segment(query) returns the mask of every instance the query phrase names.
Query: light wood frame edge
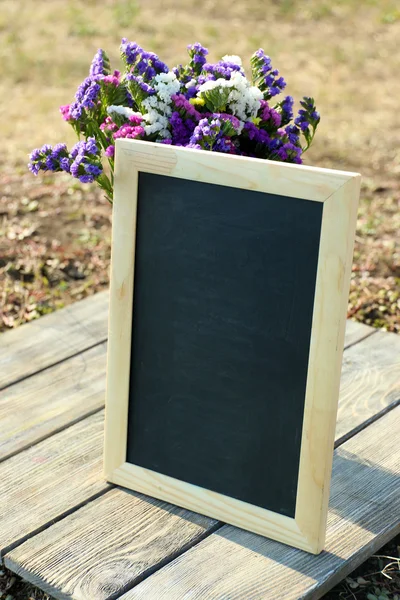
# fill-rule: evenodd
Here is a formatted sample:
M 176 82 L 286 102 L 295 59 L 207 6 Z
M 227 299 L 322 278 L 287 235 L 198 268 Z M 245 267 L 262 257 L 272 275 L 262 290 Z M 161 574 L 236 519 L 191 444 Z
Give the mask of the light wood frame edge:
M 109 481 L 145 493 L 221 520 L 229 520 L 233 524 L 314 553 L 319 553 L 324 544 L 341 362 L 344 338 L 346 306 L 349 287 L 360 178 L 358 174 L 230 156 L 130 140 L 118 140 L 116 149 L 111 280 L 107 374 L 104 465 L 105 476 Z M 236 187 L 310 199 L 324 203 L 311 339 L 295 519 L 286 517 L 137 466 L 126 463 L 126 450 L 131 333 L 134 286 L 134 269 L 138 175 L 140 171 L 148 172 Z M 321 325 L 329 313 L 332 335 L 323 337 Z M 335 365 L 330 373 L 328 399 L 320 392 L 328 389 L 324 367 L 328 364 Z M 315 506 L 321 507 L 319 515 L 315 516 Z
M 361 176 L 356 174 L 324 201 L 323 209 L 319 255 L 314 303 L 302 439 L 295 520 L 315 553 L 319 553 L 324 547 L 328 506 L 341 370 L 346 322 L 347 306 L 352 264 L 355 231 Z M 315 506 L 320 506 L 320 515 L 315 515 Z

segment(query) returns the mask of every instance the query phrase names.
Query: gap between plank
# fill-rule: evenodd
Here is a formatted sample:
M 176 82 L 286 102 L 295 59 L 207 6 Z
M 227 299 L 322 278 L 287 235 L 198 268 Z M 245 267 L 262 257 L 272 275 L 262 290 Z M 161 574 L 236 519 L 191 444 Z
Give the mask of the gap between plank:
M 0 386 L 0 391 L 4 391 L 19 383 L 20 383 L 45 371 L 52 367 L 56 366 L 85 352 L 94 348 L 106 342 L 108 338 L 107 337 L 70 355 L 63 358 L 45 366 L 32 373 L 22 376 L 18 378 L 6 385 Z
M 98 345 L 102 344 L 108 340 L 108 337 L 105 337 L 97 342 L 80 350 L 53 363 L 47 365 L 39 369 L 33 373 L 28 374 L 16 379 L 8 384 L 4 386 L 0 386 L 0 391 L 4 391 L 11 387 L 47 370 L 81 354 L 98 346 Z M 356 345 L 380 330 L 376 329 L 372 331 L 365 334 L 365 335 L 354 342 L 344 346 L 343 352 L 347 349 Z
M 373 329 L 373 330 L 365 334 L 365 335 L 354 342 L 348 344 L 344 346 L 343 351 L 343 352 L 348 349 L 356 345 L 362 341 L 379 332 L 381 330 L 377 329 Z
M 32 443 L 26 445 L 1 457 L 0 462 L 1 463 L 32 447 L 56 434 L 97 413 L 104 409 L 104 402 L 101 406 L 77 418 L 39 438 Z M 44 367 L 36 372 L 22 377 L 3 387 L 0 387 L 1 392 L 25 380 L 35 376 L 49 369 L 88 351 L 106 342 L 108 337 L 71 355 Z M 335 448 L 376 420 L 397 406 L 397 401 L 384 409 L 343 436 L 339 440 L 335 441 Z M 343 352 L 361 342 L 379 331 L 377 329 L 367 333 L 363 337 L 345 346 Z
M 189 542 L 177 550 L 150 567 L 129 583 L 124 586 L 117 592 L 109 596 L 104 600 L 116 600 L 156 572 L 170 563 L 204 540 L 210 535 L 214 533 L 223 527 L 225 523 L 219 521 L 201 534 L 196 539 L 191 542 Z
M 211 535 L 223 527 L 225 523 L 219 520 L 213 527 L 193 542 L 184 547 L 179 551 L 156 564 L 143 573 L 132 582 L 124 587 L 123 590 L 108 597 L 106 600 L 117 600 L 124 594 L 135 587 L 144 580 L 165 566 L 173 560 Z M 346 434 L 337 440 L 334 445 L 335 449 L 371 424 L 378 420 L 396 407 L 400 405 L 400 398 L 387 407 Z M 383 537 L 382 546 L 398 534 L 392 532 Z M 350 566 L 349 571 L 342 576 L 342 569 L 340 572 L 340 578 L 336 581 L 341 581 L 348 573 L 354 570 L 354 566 Z M 336 583 L 328 586 L 325 591 L 328 591 Z M 366 552 L 365 558 L 371 555 Z M 369 337 L 373 332 L 365 337 Z M 400 523 L 399 530 L 400 532 Z
M 85 419 L 103 410 L 104 410 L 104 402 L 103 405 L 93 409 L 90 411 L 57 428 L 37 439 L 34 442 L 28 443 L 24 446 L 5 455 L 0 458 L 0 464 L 5 461 L 28 449 L 33 447 L 51 437 L 63 431 Z
M 389 412 L 395 408 L 400 405 L 400 398 L 399 398 L 368 419 L 363 422 L 345 434 L 335 441 L 334 446 L 335 449 L 371 424 L 378 420 Z
M 115 487 L 113 484 L 106 484 L 108 487 L 90 496 L 78 504 L 63 512 L 41 526 L 15 541 L 10 544 L 1 551 L 0 552 L 0 565 L 4 562 L 4 558 L 6 554 L 31 538 L 37 535 L 63 519 L 67 517 L 86 505 L 100 497 Z
M 219 521 L 208 530 L 204 532 L 195 540 L 185 545 L 179 550 L 161 560 L 125 586 L 118 592 L 109 596 L 106 600 L 116 600 L 122 595 L 186 552 L 193 547 L 223 527 L 226 523 Z M 112 484 L 108 484 L 107 488 L 89 497 L 21 538 L 15 541 L 4 549 L 0 554 L 0 565 L 6 554 L 29 539 L 40 533 L 100 497 L 107 493 L 116 486 Z M 371 423 L 376 421 L 398 405 L 400 404 L 400 399 L 399 399 L 378 413 L 355 428 L 335 442 L 335 448 L 339 446 L 365 428 Z M 91 349 L 107 341 L 107 337 L 96 343 L 38 370 L 34 373 L 24 376 L 14 381 L 6 386 L 0 387 L 0 391 L 6 389 L 31 377 L 43 372 L 52 367 L 62 363 Z M 103 410 L 103 407 L 99 407 L 35 441 L 35 443 L 31 444 L 0 459 L 1 462 L 41 442 L 55 434 L 65 430 L 86 418 Z M 373 330 L 358 340 L 344 347 L 344 351 L 378 332 L 378 330 Z

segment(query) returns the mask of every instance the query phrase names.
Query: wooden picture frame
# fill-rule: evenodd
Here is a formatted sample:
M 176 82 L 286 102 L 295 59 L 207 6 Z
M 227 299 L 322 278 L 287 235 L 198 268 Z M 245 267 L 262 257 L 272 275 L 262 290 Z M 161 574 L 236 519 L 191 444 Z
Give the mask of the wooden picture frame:
M 113 229 L 105 436 L 105 475 L 108 481 L 115 483 L 252 531 L 313 553 L 319 553 L 324 546 L 335 429 L 346 315 L 360 183 L 359 174 L 215 153 L 133 140 L 117 140 L 115 168 L 115 198 L 113 212 Z M 133 304 L 136 218 L 138 178 L 139 171 L 304 199 L 323 203 L 321 234 L 312 324 L 295 515 L 291 518 L 126 462 L 126 453 L 132 312 Z

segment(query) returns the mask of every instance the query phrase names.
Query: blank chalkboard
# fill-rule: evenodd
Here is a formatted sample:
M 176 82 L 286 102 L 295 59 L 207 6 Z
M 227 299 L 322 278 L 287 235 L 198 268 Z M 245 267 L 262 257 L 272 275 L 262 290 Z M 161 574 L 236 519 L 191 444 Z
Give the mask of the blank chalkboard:
M 322 215 L 322 203 L 146 173 L 139 173 L 135 272 L 127 461 L 294 518 L 309 350 Z
M 225 155 L 134 140 L 118 140 L 116 150 L 106 414 L 105 473 L 110 481 L 316 553 L 322 549 L 325 535 L 335 424 L 360 176 L 354 174 Z

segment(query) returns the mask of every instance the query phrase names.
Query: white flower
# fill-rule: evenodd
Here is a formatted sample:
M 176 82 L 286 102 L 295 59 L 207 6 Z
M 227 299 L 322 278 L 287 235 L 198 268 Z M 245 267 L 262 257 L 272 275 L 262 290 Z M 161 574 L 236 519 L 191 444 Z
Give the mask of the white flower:
M 227 106 L 227 112 L 231 112 L 235 116 L 241 121 L 245 122 L 255 117 L 259 109 L 261 100 L 263 96 L 262 92 L 255 86 L 251 86 L 249 81 L 239 72 L 232 72 L 230 80 L 220 79 L 207 81 L 199 87 L 199 95 L 203 92 L 211 91 L 217 88 L 230 88 Z
M 125 117 L 128 118 L 131 116 L 135 116 L 142 117 L 141 113 L 136 112 L 131 109 L 131 108 L 119 105 L 111 105 L 107 108 L 107 112 L 110 116 L 112 113 L 116 113 Z
M 147 135 L 157 133 L 157 137 L 165 139 L 171 137 L 169 130 L 169 122 L 168 118 L 172 113 L 171 103 L 173 95 L 178 93 L 180 89 L 180 84 L 173 72 L 158 74 L 154 79 L 153 86 L 157 93 L 143 100 L 142 105 L 146 112 L 143 116 L 143 120 L 147 123 L 144 128 Z
M 235 84 L 231 77 L 231 80 L 228 80 L 221 78 L 214 80 L 209 80 L 202 84 L 199 88 L 199 93 L 209 91 L 219 87 L 231 87 L 235 85 Z
M 242 66 L 242 60 L 239 56 L 235 55 L 226 55 L 222 57 L 222 61 L 227 62 L 228 62 Z
M 197 83 L 195 79 L 191 79 L 190 81 L 185 84 L 185 86 L 187 89 L 196 85 L 196 83 Z

